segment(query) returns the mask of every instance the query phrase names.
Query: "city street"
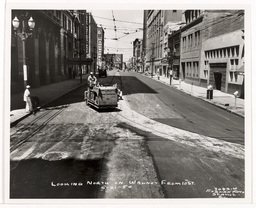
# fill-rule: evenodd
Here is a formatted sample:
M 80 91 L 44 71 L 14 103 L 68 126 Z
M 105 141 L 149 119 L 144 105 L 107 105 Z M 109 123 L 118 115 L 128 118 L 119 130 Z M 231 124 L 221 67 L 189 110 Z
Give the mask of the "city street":
M 87 88 L 85 85 L 53 102 L 41 110 L 35 115 L 31 115 L 11 129 L 10 180 L 10 198 L 222 198 L 241 198 L 245 197 L 244 178 L 245 167 L 244 160 L 244 118 L 240 117 L 180 91 L 136 72 L 119 72 L 115 70 L 108 72 L 108 78 L 99 78 L 100 83 L 112 85 L 116 83 L 123 93 L 123 99 L 119 101 L 118 108 L 110 110 L 97 110 L 87 105 L 84 101 L 84 92 Z

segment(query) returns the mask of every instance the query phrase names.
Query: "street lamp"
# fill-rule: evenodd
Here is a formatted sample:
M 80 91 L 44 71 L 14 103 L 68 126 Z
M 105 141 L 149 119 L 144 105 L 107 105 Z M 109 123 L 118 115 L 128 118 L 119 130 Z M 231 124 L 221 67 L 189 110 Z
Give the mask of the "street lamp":
M 76 53 L 79 55 L 79 64 L 80 78 L 80 83 L 82 83 L 82 71 L 81 60 L 82 56 L 84 53 L 82 51 L 82 46 L 81 41 L 83 41 L 83 38 L 80 38 L 76 39 L 77 37 L 77 35 L 75 35 L 75 42 L 79 42 L 79 52 Z
M 22 15 L 21 17 L 22 21 L 21 32 L 17 32 L 18 29 L 20 25 L 20 22 L 16 15 L 14 19 L 13 18 L 12 24 L 14 28 L 15 34 L 19 36 L 21 38 L 23 47 L 23 68 L 24 82 L 24 86 L 26 89 L 27 81 L 27 71 L 26 54 L 26 45 L 25 43 L 28 37 L 32 36 L 32 32 L 35 26 L 35 23 L 32 17 L 31 16 L 27 23 L 30 29 L 30 32 L 26 32 L 27 28 L 27 24 L 26 26 L 25 21 L 27 19 L 27 15 Z

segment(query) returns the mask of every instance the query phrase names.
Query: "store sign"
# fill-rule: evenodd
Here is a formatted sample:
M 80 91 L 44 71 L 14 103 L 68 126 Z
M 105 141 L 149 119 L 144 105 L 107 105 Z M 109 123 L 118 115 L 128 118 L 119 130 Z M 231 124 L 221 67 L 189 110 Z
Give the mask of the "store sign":
M 100 28 L 98 28 L 97 37 L 98 45 L 97 49 L 98 47 L 97 58 L 97 65 L 100 67 L 102 67 L 102 29 Z

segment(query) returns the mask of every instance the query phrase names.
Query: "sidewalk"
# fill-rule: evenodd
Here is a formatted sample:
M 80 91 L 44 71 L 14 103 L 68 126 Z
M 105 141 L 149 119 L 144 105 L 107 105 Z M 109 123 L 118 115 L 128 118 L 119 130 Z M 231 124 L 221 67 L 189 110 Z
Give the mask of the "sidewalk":
M 86 84 L 86 77 L 87 76 L 83 77 L 82 83 L 81 85 L 80 80 L 79 78 L 70 80 L 63 81 L 56 83 L 55 83 L 37 88 L 33 88 L 31 87 L 30 91 L 32 96 L 36 96 L 39 97 L 40 101 L 40 106 L 41 108 L 49 103 L 54 100 L 68 93 L 82 85 Z M 10 122 L 12 127 L 14 125 L 24 118 L 32 114 L 30 113 L 26 113 L 25 110 L 25 103 L 23 100 L 23 92 L 22 92 L 11 96 L 11 103 Z
M 230 112 L 238 115 L 242 117 L 244 117 L 245 112 L 244 114 L 245 109 L 244 104 L 244 99 L 237 98 L 235 99 L 234 95 L 222 92 L 218 90 L 213 90 L 213 99 L 206 99 L 207 93 L 207 89 L 203 87 L 197 86 L 190 84 L 186 83 L 183 81 L 173 79 L 172 81 L 172 85 L 170 85 L 170 79 L 166 77 L 160 76 L 160 77 L 159 81 L 157 76 L 153 76 L 152 80 L 153 79 L 154 79 L 177 89 L 186 93 L 190 95 L 198 98 L 217 106 L 226 110 Z M 148 75 L 146 76 L 150 77 L 152 76 Z

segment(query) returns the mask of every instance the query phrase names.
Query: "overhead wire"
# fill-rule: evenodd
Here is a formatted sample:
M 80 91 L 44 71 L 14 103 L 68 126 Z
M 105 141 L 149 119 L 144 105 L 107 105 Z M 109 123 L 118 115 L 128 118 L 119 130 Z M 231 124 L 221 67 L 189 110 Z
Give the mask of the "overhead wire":
M 112 9 L 112 14 L 114 27 L 115 35 L 115 39 L 117 39 L 116 28 L 115 19 L 113 10 Z M 117 45 L 117 41 L 116 43 L 116 49 L 118 53 Z
M 117 22 L 122 22 L 134 24 L 138 24 L 143 25 L 143 23 L 133 22 L 121 20 L 114 20 Z M 111 19 L 97 16 L 93 16 L 97 18 L 113 21 Z M 112 11 L 113 13 L 113 10 Z

